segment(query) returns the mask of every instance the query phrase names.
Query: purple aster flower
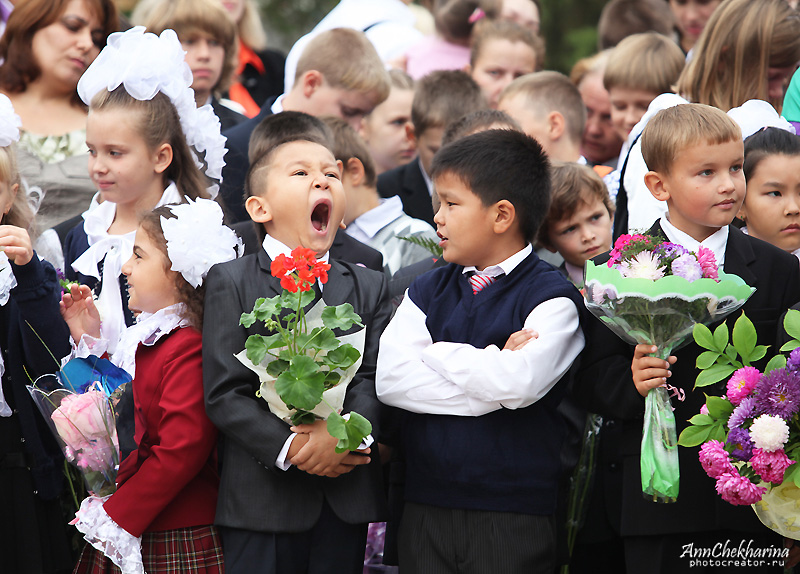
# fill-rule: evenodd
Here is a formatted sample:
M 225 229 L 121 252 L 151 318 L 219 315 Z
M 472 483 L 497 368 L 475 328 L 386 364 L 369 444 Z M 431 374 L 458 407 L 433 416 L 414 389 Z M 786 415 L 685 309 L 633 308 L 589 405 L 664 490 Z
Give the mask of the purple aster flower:
M 752 456 L 753 450 L 753 444 L 748 430 L 741 428 L 732 428 L 729 432 L 726 444 L 727 445 L 732 447 L 731 456 L 742 461 L 749 461 Z
M 703 274 L 703 271 L 696 257 L 692 254 L 686 253 L 673 260 L 671 267 L 673 275 L 676 275 L 682 277 L 691 282 L 701 278 Z
M 755 415 L 769 414 L 780 417 L 787 420 L 797 412 L 800 407 L 800 375 L 785 368 L 774 370 L 761 378 L 755 387 L 754 394 L 756 398 Z
M 787 361 L 787 367 L 790 371 L 797 372 L 800 368 L 800 347 L 792 351 Z
M 664 242 L 659 245 L 654 250 L 660 255 L 667 258 L 672 257 L 678 257 L 689 252 L 681 245 L 668 242 Z
M 747 419 L 753 416 L 753 413 L 755 401 L 755 397 L 745 397 L 734 410 L 730 416 L 727 424 L 729 429 L 732 429 L 741 427 Z

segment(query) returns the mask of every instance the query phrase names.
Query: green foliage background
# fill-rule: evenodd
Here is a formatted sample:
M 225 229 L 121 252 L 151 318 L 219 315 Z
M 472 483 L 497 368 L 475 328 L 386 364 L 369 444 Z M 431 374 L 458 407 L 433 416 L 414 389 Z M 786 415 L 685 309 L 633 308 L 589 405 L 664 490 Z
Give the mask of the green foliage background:
M 541 8 L 541 29 L 545 36 L 547 47 L 546 68 L 568 73 L 574 62 L 595 52 L 597 42 L 596 25 L 605 0 L 540 0 Z M 271 46 L 288 51 L 295 40 L 312 29 L 317 22 L 338 3 L 338 0 L 258 0 L 262 10 L 262 17 L 269 34 L 269 42 Z

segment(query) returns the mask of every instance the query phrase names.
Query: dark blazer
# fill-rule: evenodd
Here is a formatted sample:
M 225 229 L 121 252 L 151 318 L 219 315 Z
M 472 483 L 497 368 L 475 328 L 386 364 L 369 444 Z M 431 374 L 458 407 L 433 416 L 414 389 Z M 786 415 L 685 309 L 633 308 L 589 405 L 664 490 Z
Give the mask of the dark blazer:
M 621 535 L 626 536 L 657 535 L 671 533 L 710 531 L 725 528 L 752 532 L 765 531 L 749 508 L 735 507 L 721 500 L 715 490 L 715 481 L 707 476 L 698 462 L 698 448 L 679 447 L 680 475 L 680 490 L 677 503 L 659 504 L 645 501 L 642 495 L 639 469 L 644 399 L 636 390 L 631 375 L 632 347 L 608 331 L 599 320 L 592 318 L 587 327 L 587 343 L 576 382 L 575 397 L 590 411 L 619 419 L 622 429 L 619 451 L 622 461 L 622 492 Z M 800 299 L 800 267 L 795 257 L 767 243 L 745 235 L 730 225 L 724 264 L 725 272 L 738 275 L 756 290 L 743 309 L 758 331 L 758 344 L 771 345 L 769 353 L 773 354 L 778 323 L 783 313 Z M 695 362 L 701 350 L 696 344 L 691 343 L 675 352 L 678 360 L 671 368 L 672 374 L 668 382 L 685 390 L 685 401 L 672 400 L 678 433 L 686 427 L 688 419 L 698 413 L 705 400 L 704 394 L 721 395 L 725 393 L 724 382 L 692 392 L 697 372 Z M 651 228 L 650 233 L 661 232 L 659 223 Z M 728 322 L 731 327 L 739 313 L 734 313 Z M 595 262 L 606 262 L 607 254 L 597 258 Z M 605 478 L 619 480 L 619 472 Z
M 223 200 L 228 220 L 232 223 L 250 220 L 244 206 L 244 187 L 249 166 L 248 152 L 250 137 L 253 131 L 262 119 L 272 114 L 271 107 L 276 98 L 270 98 L 262 107 L 258 115 L 226 130 L 222 134 L 227 138 L 226 145 L 225 165 L 222 171 L 223 180 L 220 186 L 220 195 Z
M 220 121 L 221 127 L 221 131 L 225 131 L 247 120 L 247 116 L 236 111 L 222 104 L 217 98 L 212 96 L 211 105 L 214 112 Z
M 377 182 L 377 189 L 381 197 L 387 198 L 396 195 L 400 197 L 403 205 L 403 211 L 409 216 L 426 221 L 435 228 L 436 226 L 433 220 L 434 215 L 432 205 L 431 196 L 421 170 L 417 157 L 410 162 L 379 175 Z
M 354 263 L 376 271 L 383 271 L 383 257 L 380 252 L 348 235 L 339 229 L 335 236 L 334 241 L 330 249 L 330 258 Z M 249 220 L 236 223 L 230 226 L 243 241 L 245 248 L 245 255 L 254 254 L 261 250 L 261 244 L 253 222 Z
M 263 324 L 246 329 L 237 324 L 241 313 L 251 311 L 256 298 L 274 296 L 281 292 L 279 281 L 270 274 L 270 257 L 261 249 L 257 254 L 214 266 L 207 277 L 203 341 L 203 369 L 207 413 L 220 431 L 222 459 L 221 483 L 216 518 L 217 525 L 263 532 L 300 532 L 309 530 L 319 518 L 324 499 L 341 520 L 353 524 L 378 521 L 384 513 L 385 503 L 381 485 L 381 462 L 373 450 L 372 462 L 334 479 L 310 475 L 292 466 L 287 472 L 276 468 L 276 459 L 290 434 L 289 425 L 270 412 L 266 402 L 254 395 L 259 386 L 258 377 L 233 356 L 245 348 L 246 337 L 254 333 L 265 333 Z M 367 329 L 362 365 L 347 390 L 343 412 L 354 410 L 371 420 L 374 437 L 380 432 L 380 404 L 376 398 L 374 382 L 379 338 L 390 317 L 387 282 L 383 274 L 334 260 L 323 289 L 325 304 L 334 305 L 350 302 Z

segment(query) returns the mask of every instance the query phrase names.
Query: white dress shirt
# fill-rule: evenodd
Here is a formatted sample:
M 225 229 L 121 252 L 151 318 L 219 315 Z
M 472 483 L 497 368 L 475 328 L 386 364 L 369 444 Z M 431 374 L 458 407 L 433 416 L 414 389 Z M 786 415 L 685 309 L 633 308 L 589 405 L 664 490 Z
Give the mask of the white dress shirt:
M 661 227 L 670 242 L 682 245 L 685 249 L 697 253 L 701 246 L 711 250 L 713 252 L 719 268 L 723 266 L 725 259 L 725 254 L 729 232 L 729 228 L 724 226 L 703 241 L 699 242 L 684 232 L 678 229 L 669 221 L 667 216 L 663 216 L 660 220 Z
M 578 310 L 569 298 L 561 297 L 545 301 L 533 309 L 525 320 L 524 328 L 535 330 L 539 335 L 519 350 L 502 350 L 493 344 L 483 349 L 465 343 L 433 342 L 425 323 L 426 315 L 406 296 L 381 337 L 377 365 L 376 388 L 379 399 L 386 404 L 417 413 L 468 416 L 479 416 L 504 408 L 516 409 L 526 407 L 542 398 L 567 371 L 584 346 L 584 337 L 580 327 Z M 529 246 L 495 266 L 486 269 L 482 272 L 490 275 L 495 267 L 507 275 L 532 251 Z

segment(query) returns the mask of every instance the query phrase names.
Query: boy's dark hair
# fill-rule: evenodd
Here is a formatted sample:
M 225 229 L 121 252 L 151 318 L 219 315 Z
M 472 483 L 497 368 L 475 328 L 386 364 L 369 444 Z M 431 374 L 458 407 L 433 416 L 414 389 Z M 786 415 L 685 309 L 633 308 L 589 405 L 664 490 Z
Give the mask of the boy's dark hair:
M 540 144 L 534 139 L 521 132 L 512 130 L 489 130 L 467 136 L 442 147 L 434 157 L 430 175 L 433 180 L 445 173 L 455 175 L 478 197 L 485 206 L 490 206 L 504 199 L 514 205 L 521 232 L 525 240 L 531 242 L 535 240 L 537 232 L 549 209 L 551 187 L 549 162 Z
M 411 120 L 416 136 L 420 137 L 427 129 L 438 127 L 443 128 L 467 114 L 488 107 L 480 88 L 466 72 L 459 70 L 442 70 L 432 72 L 418 81 L 412 103 Z
M 450 124 L 445 131 L 442 140 L 442 146 L 446 145 L 467 135 L 480 131 L 484 131 L 491 127 L 500 124 L 505 125 L 510 129 L 514 129 L 518 131 L 523 131 L 518 122 L 505 112 L 493 109 L 485 109 L 467 114 L 458 120 Z
M 612 0 L 603 7 L 598 23 L 598 41 L 599 49 L 602 50 L 616 46 L 621 40 L 630 35 L 651 31 L 667 36 L 672 33 L 674 19 L 667 3 L 663 0 Z
M 259 123 L 252 132 L 248 148 L 249 168 L 246 175 L 244 196 L 245 200 L 252 195 L 256 195 L 263 186 L 266 179 L 266 168 L 274 151 L 281 145 L 297 141 L 305 141 L 319 144 L 330 150 L 333 155 L 333 134 L 326 124 L 321 120 L 304 112 L 287 111 L 268 116 Z M 259 241 L 263 242 L 266 235 L 266 231 L 263 225 L 255 224 Z
M 759 131 L 744 140 L 744 154 L 745 158 L 743 168 L 745 179 L 748 180 L 753 176 L 759 163 L 768 156 L 775 155 L 796 156 L 800 155 L 800 137 L 780 128 L 770 127 Z
M 353 158 L 357 159 L 362 163 L 364 171 L 364 184 L 369 187 L 375 188 L 377 180 L 375 165 L 373 160 L 365 143 L 358 133 L 343 119 L 336 117 L 325 117 L 324 121 L 333 134 L 333 154 L 335 158 L 343 163 L 345 170 L 348 161 Z

